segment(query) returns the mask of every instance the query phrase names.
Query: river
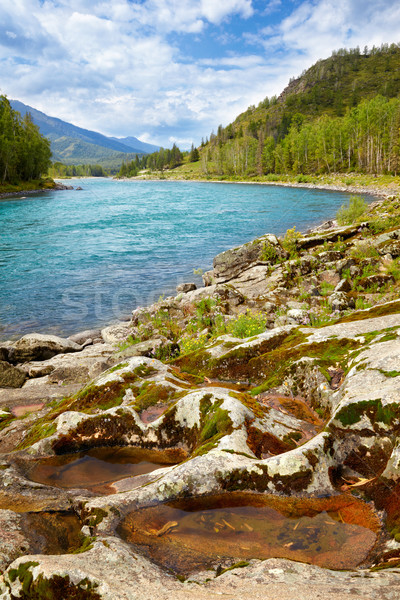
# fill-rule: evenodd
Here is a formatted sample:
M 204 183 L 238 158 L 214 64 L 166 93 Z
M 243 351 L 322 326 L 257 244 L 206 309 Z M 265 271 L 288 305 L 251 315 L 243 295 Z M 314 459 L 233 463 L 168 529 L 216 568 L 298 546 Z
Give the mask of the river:
M 149 305 L 161 295 L 174 293 L 176 285 L 184 281 L 194 281 L 201 285 L 201 278 L 193 273 L 194 269 L 210 270 L 213 257 L 220 252 L 268 232 L 279 235 L 295 225 L 300 231 L 334 216 L 339 207 L 350 195 L 336 192 L 276 186 L 162 181 L 122 181 L 92 178 L 72 181 L 74 186 L 81 186 L 83 190 L 46 192 L 25 198 L 7 198 L 0 201 L 0 340 L 12 339 L 33 331 L 68 335 L 83 329 L 107 324 L 127 314 L 138 305 Z

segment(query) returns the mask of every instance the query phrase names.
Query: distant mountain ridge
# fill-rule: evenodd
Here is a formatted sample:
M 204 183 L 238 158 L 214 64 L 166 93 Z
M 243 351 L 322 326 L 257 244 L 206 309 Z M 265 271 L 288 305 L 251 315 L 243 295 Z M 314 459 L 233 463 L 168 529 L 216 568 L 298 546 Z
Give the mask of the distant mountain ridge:
M 131 160 L 137 154 L 141 155 L 158 151 L 160 147 L 143 142 L 132 136 L 119 139 L 105 136 L 97 132 L 81 128 L 57 118 L 51 117 L 36 109 L 17 100 L 10 100 L 11 106 L 23 116 L 28 112 L 32 115 L 33 121 L 39 128 L 41 133 L 51 141 L 51 147 L 53 154 L 52 161 L 59 161 L 68 164 L 82 164 L 97 163 L 103 166 L 115 166 L 125 160 Z

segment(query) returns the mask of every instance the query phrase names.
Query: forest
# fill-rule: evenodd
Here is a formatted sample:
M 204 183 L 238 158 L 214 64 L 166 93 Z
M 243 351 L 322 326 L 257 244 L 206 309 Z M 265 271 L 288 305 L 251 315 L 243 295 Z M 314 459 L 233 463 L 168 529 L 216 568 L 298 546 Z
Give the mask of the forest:
M 55 178 L 62 177 L 60 178 L 73 177 L 106 177 L 112 174 L 112 169 L 105 170 L 101 165 L 95 164 L 67 165 L 58 161 L 53 163 L 48 172 L 49 176 Z
M 353 171 L 374 174 L 387 173 L 397 175 L 400 171 L 400 99 L 388 99 L 381 96 L 377 96 L 370 100 L 364 100 L 342 117 L 332 117 L 325 115 L 311 121 L 307 120 L 300 114 L 293 116 L 287 135 L 278 141 L 271 135 L 266 137 L 263 129 L 225 140 L 225 130 L 220 130 L 201 151 L 201 167 L 204 175 L 235 175 L 248 176 L 272 173 L 281 174 L 286 172 L 301 174 L 343 172 Z
M 40 134 L 38 127 L 34 124 L 29 112 L 23 117 L 17 112 L 12 109 L 10 103 L 3 94 L 0 98 L 0 180 L 1 184 L 9 183 L 14 184 L 39 179 L 41 175 L 46 174 L 51 163 L 51 157 L 50 142 Z
M 203 141 L 200 148 L 201 172 L 207 176 L 245 176 L 289 173 L 306 174 L 354 171 L 375 174 L 398 174 L 400 169 L 400 47 L 395 44 L 389 45 L 385 44 L 379 48 L 343 50 L 335 51 L 329 59 L 319 61 L 297 79 L 292 79 L 279 98 L 265 98 L 257 107 L 251 106 L 232 123 L 225 127 L 219 126 L 216 134 L 212 132 L 209 140 Z

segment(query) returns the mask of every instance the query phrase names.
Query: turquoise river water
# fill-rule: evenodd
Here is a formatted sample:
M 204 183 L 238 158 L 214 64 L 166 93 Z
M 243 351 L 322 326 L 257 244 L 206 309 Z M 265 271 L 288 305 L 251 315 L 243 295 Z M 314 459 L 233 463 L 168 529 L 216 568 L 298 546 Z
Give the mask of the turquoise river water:
M 0 200 L 0 340 L 14 338 L 33 331 L 68 335 L 83 329 L 107 324 L 130 313 L 136 306 L 152 304 L 160 294 L 173 294 L 177 284 L 184 281 L 195 281 L 201 285 L 201 278 L 193 275 L 193 269 L 210 269 L 215 254 L 268 232 L 280 235 L 295 224 L 300 231 L 334 216 L 339 206 L 348 199 L 349 194 L 297 188 L 257 185 L 156 181 L 119 181 L 108 179 L 86 179 L 72 181 L 74 186 L 82 185 L 83 190 L 49 192 L 27 197 Z

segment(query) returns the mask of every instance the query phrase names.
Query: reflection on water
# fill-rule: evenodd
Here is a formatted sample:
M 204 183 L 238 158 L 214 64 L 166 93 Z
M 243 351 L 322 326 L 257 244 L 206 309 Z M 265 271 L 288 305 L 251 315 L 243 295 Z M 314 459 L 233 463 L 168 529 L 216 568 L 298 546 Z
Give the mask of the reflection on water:
M 352 569 L 365 561 L 376 541 L 376 532 L 379 526 L 370 508 L 360 501 L 348 496 L 343 496 L 327 499 L 290 499 L 258 496 L 250 494 L 229 494 L 225 496 L 180 501 L 134 511 L 126 517 L 119 529 L 120 535 L 157 563 L 182 575 L 186 575 L 194 571 L 217 566 L 224 559 L 248 560 L 254 558 L 262 559 L 281 557 L 335 569 Z
M 38 461 L 25 472 L 26 476 L 33 481 L 62 488 L 84 488 L 94 491 L 111 494 L 112 490 L 107 485 L 124 478 L 146 474 L 162 467 L 177 463 L 184 458 L 179 451 L 169 450 L 164 451 L 148 450 L 137 448 L 97 448 L 77 454 L 62 455 Z
M 29 541 L 29 552 L 33 554 L 62 554 L 75 551 L 79 548 L 83 540 L 80 521 L 76 515 L 65 512 L 42 512 L 38 513 L 26 513 L 21 518 L 21 524 Z

